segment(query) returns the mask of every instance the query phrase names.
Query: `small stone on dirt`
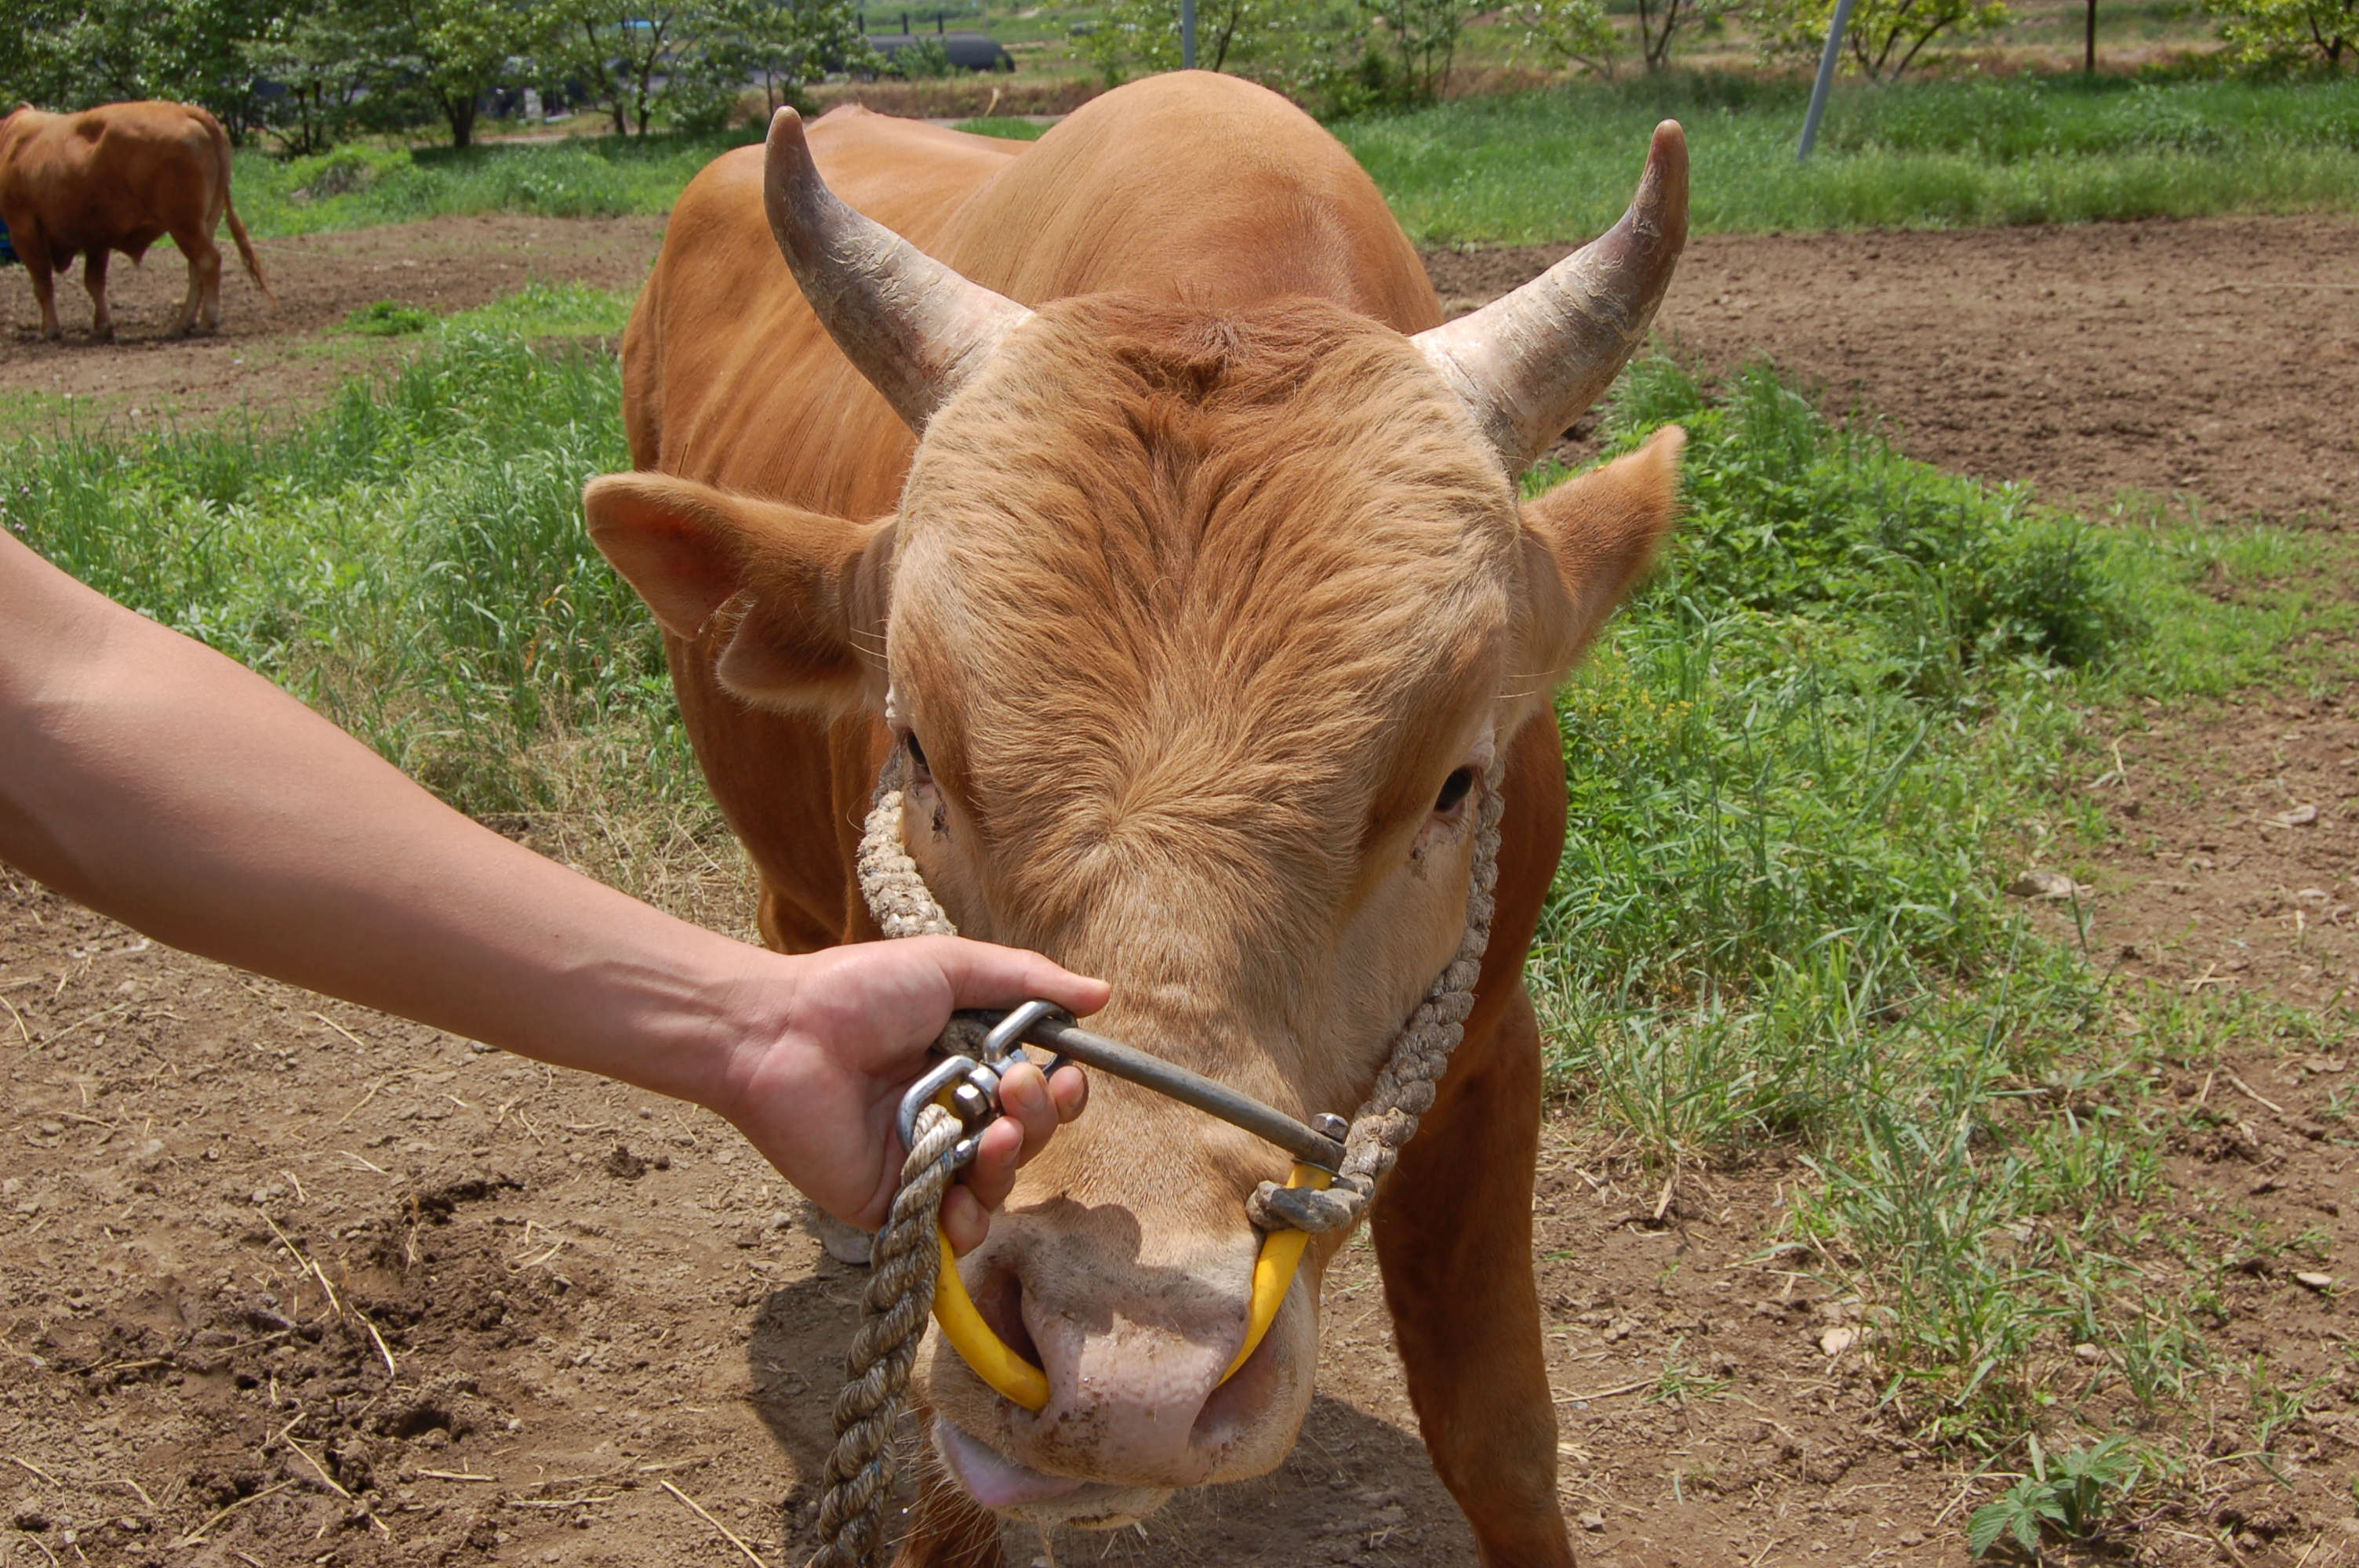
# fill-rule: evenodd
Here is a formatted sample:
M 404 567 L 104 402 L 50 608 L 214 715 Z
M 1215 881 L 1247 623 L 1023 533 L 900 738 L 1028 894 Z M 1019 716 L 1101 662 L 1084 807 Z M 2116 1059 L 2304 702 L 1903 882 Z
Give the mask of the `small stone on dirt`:
M 1578 1516 L 1578 1522 L 1582 1530 L 1590 1532 L 1602 1532 L 1605 1529 L 1606 1521 L 1602 1514 L 1593 1511 L 1583 1513 Z
M 2292 807 L 2269 818 L 2269 822 L 2277 827 L 2288 828 L 2311 825 L 2317 821 L 2319 814 L 2316 806 L 2305 804 Z
M 2103 1352 L 2093 1344 L 2084 1342 L 2074 1346 L 2073 1350 L 2076 1358 L 2084 1363 L 2094 1364 L 2102 1360 Z
M 1829 1357 L 1839 1356 L 1854 1346 L 1859 1341 L 1860 1332 L 1852 1326 L 1835 1326 L 1826 1330 L 1819 1336 L 1818 1343 L 1821 1351 Z
M 2335 1281 L 2330 1274 L 2313 1271 L 2298 1271 L 2293 1276 L 2297 1282 L 2312 1291 L 2323 1292 L 2332 1288 Z
M 2013 896 L 2059 901 L 2071 898 L 2079 888 L 2071 878 L 2060 872 L 2035 868 L 2021 871 L 2007 886 L 2005 892 Z

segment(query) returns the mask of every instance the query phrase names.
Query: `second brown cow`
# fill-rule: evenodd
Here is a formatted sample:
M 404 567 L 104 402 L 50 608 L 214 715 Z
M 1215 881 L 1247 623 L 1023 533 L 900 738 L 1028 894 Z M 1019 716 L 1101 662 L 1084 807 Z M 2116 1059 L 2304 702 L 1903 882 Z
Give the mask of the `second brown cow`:
M 29 275 L 45 338 L 60 337 L 53 276 L 82 256 L 84 280 L 92 302 L 92 337 L 111 341 L 115 330 L 105 290 L 109 254 L 119 251 L 136 263 L 156 241 L 168 235 L 188 260 L 188 290 L 168 336 L 218 330 L 220 322 L 221 255 L 212 237 L 225 215 L 240 256 L 257 287 L 269 293 L 264 270 L 231 200 L 231 152 L 227 135 L 214 117 L 201 107 L 162 102 L 108 103 L 73 114 L 48 114 L 26 104 L 0 120 L 0 217 Z

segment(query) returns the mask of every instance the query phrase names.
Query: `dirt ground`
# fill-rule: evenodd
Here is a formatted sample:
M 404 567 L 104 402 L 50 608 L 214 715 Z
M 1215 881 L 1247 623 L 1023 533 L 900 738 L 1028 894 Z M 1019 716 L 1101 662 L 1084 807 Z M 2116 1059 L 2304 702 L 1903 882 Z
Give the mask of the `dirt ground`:
M 801 1562 L 814 1546 L 812 1490 L 858 1284 L 794 1224 L 791 1195 L 725 1125 L 666 1100 L 533 1065 L 171 952 L 0 871 L 0 1564 L 727 1563 Z M 1892 416 L 1918 456 L 2082 499 L 2126 485 L 2202 495 L 2216 516 L 2359 519 L 2352 379 L 2359 295 L 2267 286 L 2348 276 L 2359 226 L 2289 220 L 2023 232 L 1699 241 L 1664 321 L 1707 364 L 1764 352 Z M 1589 1568 L 1965 1563 L 1961 1521 L 1988 1490 L 1877 1411 L 1872 1365 L 1839 1334 L 1858 1314 L 1772 1252 L 1790 1167 L 1684 1174 L 1669 1195 L 1566 1112 L 1549 1128 L 1537 1224 L 1569 1517 Z M 2348 696 L 2149 718 L 2093 787 L 2128 832 L 2087 895 L 2099 961 L 2198 993 L 2231 988 L 2323 1008 L 2358 979 L 2359 715 Z M 498 220 L 426 224 L 266 245 L 281 304 L 234 284 L 222 340 L 152 341 L 179 283 L 168 253 L 118 293 L 127 343 L 32 342 L 22 281 L 0 273 L 0 389 L 300 407 L 353 362 L 302 382 L 325 327 L 378 297 L 461 308 L 540 276 L 627 287 L 652 254 L 657 225 Z M 1414 1436 L 1368 1251 L 1353 1247 L 1330 1280 L 1319 1401 L 1292 1458 L 1272 1477 L 1182 1499 L 1139 1531 L 1060 1539 L 1061 1563 L 1464 1564 L 1472 1541 Z M 2307 1567 L 2359 1561 L 2351 1491 L 2359 1424 L 2346 1297 L 2304 1287 L 2290 1257 L 2235 1276 L 2222 1346 L 2269 1355 L 2313 1411 L 2277 1437 L 2282 1486 L 2237 1458 L 2247 1434 L 2223 1429 L 2179 1494 L 2093 1560 Z M 2335 1260 L 2359 1243 L 2339 1114 L 2359 1055 L 2339 1047 L 2299 1059 L 2259 1054 L 2173 1086 L 2193 1130 L 2173 1151 L 2174 1225 L 2208 1238 L 2253 1223 L 2316 1232 Z M 1527 276 L 1544 252 L 1431 259 L 1445 294 L 1465 299 Z
M 1678 351 L 1714 368 L 1765 355 L 1824 392 L 1837 413 L 1862 404 L 1890 423 L 1910 456 L 1987 479 L 2029 481 L 2049 500 L 2104 504 L 2124 489 L 2194 498 L 2214 520 L 2359 521 L 2359 226 L 2348 220 L 2294 216 L 1952 232 L 1694 238 L 1658 323 Z M 1533 276 L 1567 252 L 1565 246 L 1427 254 L 1429 269 L 1452 314 Z
M 186 291 L 186 267 L 179 252 L 166 244 L 134 269 L 116 257 L 108 283 L 119 341 L 110 346 L 91 339 L 89 301 L 77 271 L 57 280 L 61 340 L 51 343 L 38 336 L 38 311 L 22 267 L 0 268 L 0 391 L 93 400 L 101 412 L 138 418 L 246 407 L 266 416 L 314 406 L 339 381 L 373 363 L 390 362 L 408 349 L 404 340 L 331 332 L 353 311 L 384 300 L 444 313 L 480 307 L 535 281 L 634 290 L 644 281 L 660 244 L 661 219 L 580 221 L 494 214 L 258 242 L 256 246 L 275 297 L 266 297 L 229 252 L 223 265 L 223 327 L 217 335 L 173 341 L 163 338 Z

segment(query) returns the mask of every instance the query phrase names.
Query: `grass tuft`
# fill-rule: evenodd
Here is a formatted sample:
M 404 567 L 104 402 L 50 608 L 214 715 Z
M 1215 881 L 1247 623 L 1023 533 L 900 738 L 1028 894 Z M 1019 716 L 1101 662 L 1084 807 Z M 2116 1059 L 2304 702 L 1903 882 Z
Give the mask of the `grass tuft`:
M 1814 1175 L 1794 1194 L 1787 1242 L 1863 1302 L 1886 1393 L 1925 1429 L 1991 1448 L 2036 1424 L 2079 1343 L 2119 1345 L 2121 1375 L 2158 1400 L 2190 1386 L 2192 1305 L 2162 1312 L 2123 1264 L 2124 1219 L 2158 1182 L 2160 1127 L 2149 1110 L 2158 1052 L 2218 1048 L 2196 1010 L 2180 1006 L 2141 1029 L 2070 942 L 2043 935 L 2003 888 L 2026 863 L 2072 863 L 2102 828 L 2087 793 L 2058 786 L 2107 764 L 2083 752 L 2084 714 L 2093 707 L 2190 696 L 2265 674 L 2295 632 L 2348 618 L 2299 586 L 2330 546 L 2282 534 L 2206 535 L 2151 521 L 2103 530 L 2034 506 L 2021 491 L 1951 476 L 1898 456 L 1870 424 L 1835 425 L 1765 365 L 1746 369 L 1716 393 L 1659 358 L 1636 364 L 1609 412 L 1614 451 L 1673 419 L 1690 428 L 1682 523 L 1667 561 L 1558 700 L 1571 805 L 1569 844 L 1528 970 L 1547 1029 L 1552 1077 L 1659 1168 L 1731 1160 L 1767 1142 L 1795 1145 Z M 2257 579 L 2280 579 L 2224 605 L 2203 590 L 2224 570 Z
M 1343 122 L 1333 128 L 1376 178 L 1412 238 L 1426 243 L 1538 243 L 1597 234 L 1618 218 L 1640 168 L 1649 130 L 1663 117 L 1684 122 L 1694 157 L 1690 222 L 1701 232 L 2068 222 L 2241 212 L 2350 211 L 2359 205 L 2359 80 L 2168 81 L 2060 76 L 1844 85 L 1833 97 L 1818 152 L 1807 165 L 1794 158 L 1808 83 L 1721 74 L 1669 73 L 1616 82 L 1590 82 Z
M 539 352 L 513 334 L 443 325 L 398 372 L 347 384 L 329 409 L 280 432 L 219 425 L 142 434 L 69 425 L 7 444 L 0 520 L 82 580 L 275 678 L 461 808 L 483 817 L 566 827 L 643 814 L 644 835 L 586 835 L 590 861 L 636 892 L 663 881 L 663 845 L 689 844 L 699 865 L 732 860 L 685 742 L 656 630 L 638 601 L 600 558 L 581 524 L 580 490 L 590 476 L 630 466 L 618 422 L 619 367 L 606 351 Z

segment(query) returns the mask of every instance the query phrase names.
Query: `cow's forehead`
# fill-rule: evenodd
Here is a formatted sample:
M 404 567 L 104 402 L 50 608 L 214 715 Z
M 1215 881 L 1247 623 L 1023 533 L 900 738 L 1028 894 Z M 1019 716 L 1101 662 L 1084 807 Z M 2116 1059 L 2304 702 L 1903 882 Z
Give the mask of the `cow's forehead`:
M 1306 701 L 1363 708 L 1362 724 L 1379 719 L 1440 676 L 1473 675 L 1474 646 L 1509 632 L 1520 581 L 1515 495 L 1456 399 L 1403 337 L 1328 304 L 1299 300 L 1238 318 L 1119 298 L 1067 302 L 1044 312 L 929 428 L 905 495 L 896 558 L 895 629 L 974 669 L 996 663 L 991 650 L 1016 642 L 1052 666 L 1060 648 L 1103 674 L 1207 699 L 1223 689 L 1274 717 Z
M 926 742 L 995 815 L 1087 820 L 1117 834 L 1124 823 L 1215 822 L 1264 855 L 1281 838 L 1332 843 L 1332 813 L 1362 809 L 1389 774 L 1468 743 L 1509 681 L 1522 596 L 1514 492 L 1458 405 L 1406 340 L 1331 306 L 1300 302 L 1240 319 L 1124 302 L 1098 302 L 1038 318 L 929 428 L 905 496 L 896 557 L 890 659 L 905 712 L 933 732 Z

